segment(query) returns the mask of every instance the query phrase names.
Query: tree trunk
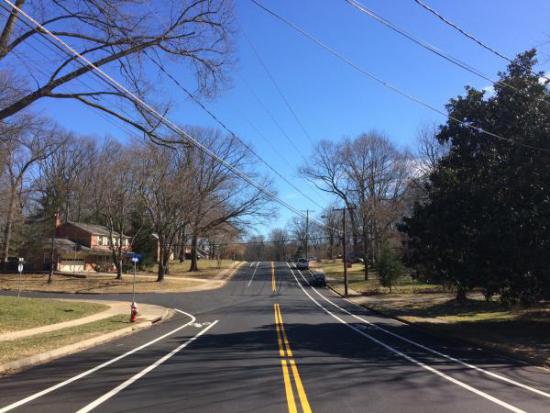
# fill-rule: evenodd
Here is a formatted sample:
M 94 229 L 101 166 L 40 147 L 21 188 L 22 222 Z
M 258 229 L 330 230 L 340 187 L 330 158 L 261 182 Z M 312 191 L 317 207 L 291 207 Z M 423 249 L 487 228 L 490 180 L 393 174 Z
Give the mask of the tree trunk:
M 369 276 L 368 269 L 368 264 L 369 260 L 368 255 L 368 233 L 366 229 L 366 225 L 363 225 L 363 231 L 362 235 L 363 241 L 363 250 L 364 272 L 364 281 L 368 280 Z
M 466 293 L 467 292 L 465 288 L 462 285 L 458 285 L 457 287 L 456 296 L 456 301 L 461 305 L 465 303 L 467 298 Z
M 169 256 L 169 250 L 166 245 L 163 238 L 159 238 L 159 250 L 158 265 L 157 282 L 162 282 L 167 272 L 167 264 Z
M 0 59 L 3 59 L 8 53 L 8 46 L 10 42 L 10 38 L 12 34 L 17 21 L 19 12 L 13 7 L 2 32 L 0 36 Z M 18 0 L 14 3 L 17 8 L 21 8 L 26 0 Z
M 48 284 L 52 283 L 53 279 L 53 274 L 55 266 L 54 267 L 55 249 L 55 245 L 56 233 L 58 218 L 58 212 L 56 212 L 54 216 L 54 222 L 52 235 L 51 240 L 50 262 L 50 268 L 47 282 Z
M 195 234 L 192 236 L 191 255 L 191 263 L 189 271 L 192 272 L 196 272 L 198 271 L 197 248 L 197 237 Z
M 8 206 L 8 212 L 4 230 L 4 243 L 2 264 L 3 270 L 7 270 L 7 262 L 9 254 L 10 248 L 14 214 L 16 193 L 16 187 L 14 186 L 10 191 L 10 198 Z

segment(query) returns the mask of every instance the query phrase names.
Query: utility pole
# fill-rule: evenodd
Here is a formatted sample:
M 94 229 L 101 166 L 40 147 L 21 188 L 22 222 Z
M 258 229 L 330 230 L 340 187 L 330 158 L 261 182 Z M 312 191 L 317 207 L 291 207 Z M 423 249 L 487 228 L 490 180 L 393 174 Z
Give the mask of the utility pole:
M 333 209 L 333 211 L 342 211 L 342 232 L 343 238 L 342 242 L 343 254 L 344 276 L 344 296 L 347 297 L 348 295 L 348 280 L 347 263 L 346 240 L 347 239 L 346 234 L 346 207 L 337 209 Z
M 309 210 L 306 209 L 306 228 L 305 247 L 305 257 L 308 262 L 309 260 L 309 250 L 308 246 L 309 236 Z

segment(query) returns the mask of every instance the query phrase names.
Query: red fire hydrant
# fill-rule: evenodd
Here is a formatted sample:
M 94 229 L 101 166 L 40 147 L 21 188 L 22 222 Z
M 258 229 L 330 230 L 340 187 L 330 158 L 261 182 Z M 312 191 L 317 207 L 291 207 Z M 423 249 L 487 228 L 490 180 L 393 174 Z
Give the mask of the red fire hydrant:
M 134 303 L 136 302 L 132 302 L 131 307 L 130 322 L 135 322 L 136 318 L 138 313 L 136 304 Z

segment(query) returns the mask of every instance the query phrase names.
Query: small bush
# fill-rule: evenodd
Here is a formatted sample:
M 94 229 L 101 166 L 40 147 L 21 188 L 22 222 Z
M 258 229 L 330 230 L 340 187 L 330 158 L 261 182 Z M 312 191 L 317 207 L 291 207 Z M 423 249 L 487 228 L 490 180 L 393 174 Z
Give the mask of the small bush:
M 392 291 L 392 287 L 397 279 L 403 274 L 404 269 L 400 259 L 397 254 L 388 248 L 383 248 L 376 262 L 376 269 L 378 273 L 380 282 L 382 286 L 387 287 Z

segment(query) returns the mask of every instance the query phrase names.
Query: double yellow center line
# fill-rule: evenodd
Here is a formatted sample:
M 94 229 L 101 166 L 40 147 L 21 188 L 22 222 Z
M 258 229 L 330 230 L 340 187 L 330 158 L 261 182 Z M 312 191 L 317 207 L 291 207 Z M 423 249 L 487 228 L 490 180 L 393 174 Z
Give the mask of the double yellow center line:
M 311 409 L 297 368 L 284 326 L 281 310 L 279 304 L 274 304 L 275 321 L 276 325 L 279 353 L 281 360 L 282 370 L 289 413 L 298 413 L 295 397 L 294 384 L 300 403 L 302 413 L 311 413 Z

